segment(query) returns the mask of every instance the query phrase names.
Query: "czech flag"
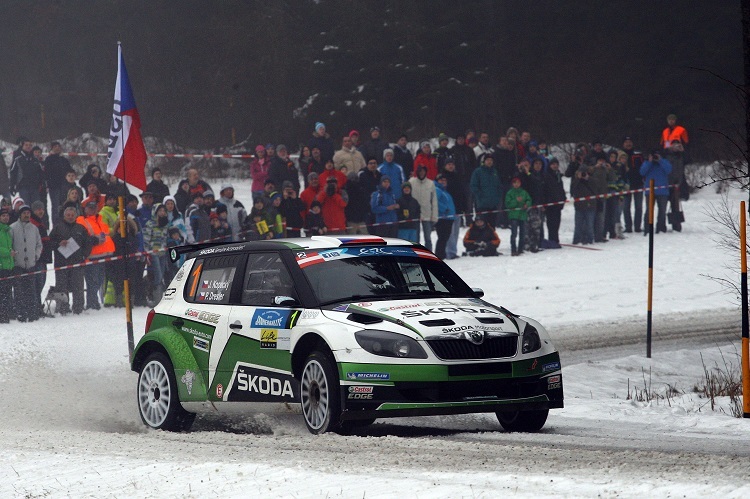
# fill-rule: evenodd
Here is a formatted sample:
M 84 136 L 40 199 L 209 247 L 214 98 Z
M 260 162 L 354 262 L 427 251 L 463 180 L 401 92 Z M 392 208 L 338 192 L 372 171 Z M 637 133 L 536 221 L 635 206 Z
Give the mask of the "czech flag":
M 118 69 L 114 97 L 113 115 L 109 137 L 107 172 L 145 192 L 147 185 L 145 171 L 147 156 L 140 130 L 140 119 L 122 54 L 121 46 L 118 42 Z

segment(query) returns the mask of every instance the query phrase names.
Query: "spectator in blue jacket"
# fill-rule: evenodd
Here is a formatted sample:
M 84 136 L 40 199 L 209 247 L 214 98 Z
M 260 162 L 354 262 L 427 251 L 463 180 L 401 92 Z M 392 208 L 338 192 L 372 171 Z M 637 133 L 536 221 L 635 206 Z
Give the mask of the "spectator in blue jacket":
M 373 228 L 374 233 L 382 237 L 397 237 L 398 233 L 398 213 L 399 205 L 393 193 L 391 185 L 391 180 L 388 175 L 382 175 L 378 188 L 371 196 L 371 211 L 374 215 L 376 224 L 386 224 L 384 225 L 375 225 Z
M 669 198 L 668 178 L 673 166 L 665 159 L 660 156 L 659 152 L 656 151 L 649 155 L 649 160 L 643 163 L 640 168 L 640 173 L 644 180 L 644 185 L 647 186 L 645 193 L 646 198 L 648 200 L 650 180 L 653 179 L 655 186 L 655 199 L 658 209 L 658 213 L 656 225 L 656 233 L 663 232 L 667 232 L 666 223 L 666 209 Z M 648 222 L 648 209 L 644 215 L 644 228 Z M 647 235 L 646 230 L 643 235 Z
M 435 255 L 442 259 L 446 259 L 446 246 L 451 235 L 453 222 L 456 215 L 456 211 L 453 199 L 447 189 L 448 179 L 442 174 L 437 174 L 435 182 L 438 205 L 438 220 L 435 227 L 438 237 L 436 245 Z
M 396 200 L 401 197 L 401 186 L 405 179 L 402 166 L 394 162 L 394 154 L 393 149 L 385 149 L 383 155 L 385 160 L 378 167 L 379 172 L 384 176 L 388 176 L 390 180 L 392 192 L 393 192 Z

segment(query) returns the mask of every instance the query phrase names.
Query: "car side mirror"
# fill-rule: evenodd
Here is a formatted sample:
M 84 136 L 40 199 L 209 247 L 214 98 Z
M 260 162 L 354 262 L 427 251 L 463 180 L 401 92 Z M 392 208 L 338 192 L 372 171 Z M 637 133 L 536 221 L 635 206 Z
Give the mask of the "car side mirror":
M 280 295 L 278 296 L 274 296 L 273 301 L 275 305 L 292 307 L 298 305 L 298 302 L 294 298 L 289 296 Z
M 472 288 L 472 292 L 479 298 L 483 297 L 484 295 L 484 291 L 480 288 Z

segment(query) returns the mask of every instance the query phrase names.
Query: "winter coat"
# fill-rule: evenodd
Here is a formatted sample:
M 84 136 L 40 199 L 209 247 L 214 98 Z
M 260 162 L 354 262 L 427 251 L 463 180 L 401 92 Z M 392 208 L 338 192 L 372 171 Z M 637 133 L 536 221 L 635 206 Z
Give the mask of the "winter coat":
M 160 225 L 156 213 L 160 204 L 155 204 L 153 210 L 152 217 L 146 224 L 143 229 L 144 249 L 147 251 L 160 251 L 165 249 L 167 245 L 169 224 L 168 219 L 164 225 Z
M 13 243 L 13 248 L 16 252 L 14 259 L 15 268 L 16 267 L 28 270 L 33 268 L 39 260 L 41 256 L 43 247 L 41 237 L 37 227 L 30 222 L 23 222 L 19 220 L 10 225 L 10 230 Z
M 595 166 L 590 168 L 590 174 L 589 176 L 591 185 L 594 190 L 595 194 L 606 194 L 608 191 L 608 182 L 609 182 L 607 169 L 603 166 Z
M 305 233 L 307 237 L 314 235 L 321 235 L 323 234 L 322 230 L 326 227 L 321 213 L 314 214 L 311 210 L 306 214 L 305 221 Z
M 44 161 L 44 169 L 46 176 L 48 186 L 57 188 L 65 186 L 67 182 L 65 177 L 68 172 L 74 171 L 68 159 L 58 154 L 50 154 Z
M 494 153 L 494 149 L 490 146 L 486 146 L 481 143 L 478 143 L 473 150 L 476 157 L 479 165 L 483 165 L 482 164 L 484 160 L 484 156 L 488 155 L 492 155 Z
M 450 194 L 442 184 L 435 182 L 436 194 L 438 205 L 438 218 L 441 219 L 454 220 L 456 213 L 454 202 Z
M 329 231 L 342 231 L 346 229 L 346 222 L 345 209 L 348 202 L 348 195 L 338 187 L 332 196 L 329 196 L 326 188 L 321 189 L 316 198 L 321 204 L 321 211 L 325 224 Z
M 232 236 L 232 240 L 237 241 L 239 232 L 245 217 L 248 215 L 243 204 L 235 198 L 226 198 L 222 196 L 219 198 L 219 202 L 225 206 L 227 210 L 227 220 L 231 228 Z
M 408 230 L 419 230 L 420 210 L 419 202 L 410 194 L 409 195 L 402 193 L 402 195 L 398 201 L 399 206 L 398 215 L 398 221 L 408 220 L 412 221 L 399 223 L 399 229 Z
M 497 248 L 500 244 L 500 239 L 496 231 L 489 224 L 485 223 L 481 228 L 476 225 L 476 223 L 472 223 L 464 236 L 463 241 L 464 246 L 471 250 L 475 248 L 478 243 L 484 242 Z
M 383 152 L 390 147 L 389 143 L 380 137 L 377 139 L 372 139 L 363 144 L 359 149 L 367 162 L 371 159 L 375 159 L 379 164 L 384 162 L 384 157 Z
M 349 149 L 343 148 L 335 152 L 333 159 L 334 165 L 337 172 L 343 166 L 347 167 L 348 172 L 353 172 L 357 173 L 364 168 L 365 168 L 366 164 L 364 157 L 355 147 Z
M 328 160 L 332 160 L 335 152 L 335 147 L 333 142 L 328 134 L 322 137 L 316 133 L 309 139 L 308 145 L 311 150 L 316 147 L 320 150 L 321 162 L 324 165 Z
M 438 167 L 437 159 L 433 154 L 428 155 L 420 151 L 416 156 L 414 163 L 414 173 L 416 176 L 419 166 L 425 166 L 427 169 L 427 178 L 434 181 L 436 177 L 439 172 Z
M 36 216 L 37 215 L 32 212 L 30 222 L 38 229 L 42 242 L 43 247 L 41 255 L 37 263 L 42 263 L 47 264 L 52 263 L 52 252 L 53 250 L 48 233 L 48 227 L 45 221 Z
M 463 213 L 468 212 L 466 198 L 466 187 L 468 183 L 463 178 L 458 171 L 451 172 L 446 170 L 441 174 L 448 180 L 447 189 L 453 199 L 457 214 L 458 213 Z
M 261 158 L 255 157 L 250 164 L 250 175 L 252 179 L 252 184 L 251 188 L 252 192 L 258 192 L 264 189 L 265 182 L 268 178 L 270 165 L 270 161 L 267 157 Z
M 544 171 L 537 172 L 532 170 L 528 177 L 528 185 L 529 187 L 528 192 L 532 200 L 532 204 L 536 205 L 544 203 Z
M 111 235 L 119 230 L 119 218 L 117 210 L 110 206 L 106 205 L 100 210 L 99 214 L 107 225 L 110 227 L 110 233 Z
M 115 247 L 114 242 L 110 235 L 110 229 L 99 214 L 90 216 L 79 216 L 76 221 L 85 228 L 91 239 L 91 250 L 89 256 L 90 259 L 99 258 L 110 256 L 115 252 Z M 102 243 L 99 239 L 103 239 Z
M 175 210 L 171 211 L 167 211 L 168 223 L 167 229 L 174 227 L 178 229 L 184 242 L 190 244 L 194 243 L 193 235 L 187 223 L 186 225 L 185 219 L 175 206 Z M 174 199 L 170 196 L 166 196 L 165 200 Z
M 106 183 L 105 189 L 101 193 L 107 195 L 113 195 L 117 197 L 121 196 L 125 198 L 130 194 L 130 192 L 126 184 L 122 181 L 111 175 L 110 181 Z M 114 181 L 111 179 L 115 179 Z M 154 199 L 156 200 L 156 196 Z
M 31 152 L 27 153 L 23 150 L 20 155 L 12 162 L 10 173 L 10 186 L 12 191 L 16 192 L 22 189 L 39 189 L 45 185 L 45 176 L 42 165 L 34 156 Z
M 294 198 L 289 197 L 282 199 L 281 204 L 279 209 L 281 214 L 285 220 L 287 229 L 296 230 L 303 228 L 304 222 L 303 215 L 307 210 L 304 202 L 299 198 Z
M 421 179 L 412 177 L 409 182 L 412 188 L 411 196 L 419 202 L 420 210 L 420 220 L 434 223 L 438 221 L 439 213 L 439 207 L 435 182 L 427 178 Z
M 527 209 L 532 205 L 532 201 L 531 197 L 527 191 L 520 187 L 518 188 L 511 188 L 507 193 L 505 199 L 505 206 L 508 211 L 508 218 L 511 220 L 517 220 L 526 221 L 528 217 Z M 519 202 L 519 197 L 521 198 Z
M 623 150 L 628 155 L 627 172 L 627 178 L 630 189 L 640 189 L 644 187 L 643 177 L 640 172 L 641 167 L 644 161 L 643 154 L 630 148 L 630 150 Z
M 398 144 L 393 147 L 394 155 L 393 162 L 397 164 L 402 166 L 403 172 L 406 179 L 412 176 L 414 172 L 414 158 L 408 148 L 401 148 Z
M 672 166 L 672 169 L 669 175 L 669 184 L 671 185 L 675 184 L 680 185 L 685 173 L 684 162 L 684 152 L 674 152 L 670 150 L 665 150 L 663 156 Z
M 376 191 L 372 193 L 370 203 L 371 207 L 371 211 L 374 215 L 376 223 L 395 223 L 398 219 L 398 215 L 396 210 L 388 210 L 387 207 L 396 203 L 397 201 L 392 192 L 393 191 L 392 187 L 385 189 L 381 182 Z
M 669 188 L 667 187 L 669 183 L 669 175 L 672 170 L 672 165 L 666 159 L 662 158 L 657 161 L 648 161 L 644 162 L 640 169 L 640 173 L 644 178 L 644 186 L 650 186 L 650 180 L 653 179 L 655 184 L 655 195 L 660 196 L 669 196 Z M 644 194 L 648 197 L 648 189 Z
M 14 259 L 11 255 L 11 251 L 13 250 L 13 243 L 11 230 L 9 226 L 4 224 L 0 223 L 0 270 L 8 271 L 14 269 Z
M 500 177 L 497 171 L 492 167 L 483 165 L 474 171 L 470 181 L 470 186 L 476 207 L 479 211 L 494 210 L 499 206 L 501 198 L 500 189 Z
M 300 189 L 299 173 L 295 164 L 291 158 L 283 159 L 277 156 L 271 161 L 268 178 L 273 181 L 277 191 L 281 192 L 283 185 L 283 181 L 290 181 L 298 193 Z
M 595 195 L 595 191 L 589 179 L 585 179 L 574 177 L 571 183 L 571 196 L 574 198 L 580 198 Z M 575 208 L 585 210 L 596 209 L 596 199 L 591 199 L 589 200 L 585 200 L 575 201 Z
M 185 192 L 182 188 L 183 185 L 187 184 L 187 180 L 180 180 L 177 190 L 174 195 L 174 199 L 176 204 L 176 208 L 181 212 L 179 213 L 185 213 L 188 207 L 192 202 L 192 200 L 189 193 Z
M 625 165 L 619 162 L 615 162 L 612 166 L 611 170 L 608 173 L 608 192 L 613 193 L 621 192 L 628 189 L 627 179 L 626 177 L 627 173 Z
M 10 188 L 9 171 L 3 155 L 0 153 L 0 196 L 6 196 L 10 193 Z
M 381 181 L 383 176 L 388 176 L 391 181 L 391 190 L 395 199 L 398 199 L 401 195 L 401 185 L 406 179 L 400 164 L 384 162 L 379 165 L 378 170 L 381 174 Z
M 371 193 L 365 189 L 359 181 L 359 176 L 350 172 L 346 190 L 349 196 L 349 201 L 345 209 L 345 214 L 347 221 L 352 222 L 360 223 L 369 221 L 370 213 L 370 197 Z
M 544 174 L 543 199 L 543 203 L 559 203 L 566 200 L 566 195 L 562 179 L 563 175 L 559 170 L 548 169 Z M 565 204 L 560 204 L 559 207 L 563 208 Z
M 163 181 L 159 180 L 155 180 L 151 179 L 153 180 L 146 186 L 146 191 L 152 193 L 154 197 L 154 203 L 163 203 L 164 198 L 170 194 L 169 189 Z
M 206 211 L 199 207 L 195 204 L 191 204 L 187 209 L 186 213 L 186 217 L 189 222 L 190 230 L 195 242 L 199 242 L 204 241 L 210 238 L 211 229 L 209 216 Z
M 87 258 L 91 248 L 91 241 L 87 231 L 83 226 L 75 222 L 69 223 L 64 220 L 60 220 L 55 225 L 49 235 L 51 244 L 54 249 L 54 261 L 56 266 L 61 266 L 79 263 L 83 262 Z M 72 239 L 78 244 L 79 248 L 67 258 L 62 255 L 59 251 L 61 241 Z
M 369 199 L 372 193 L 376 191 L 380 183 L 382 175 L 378 169 L 372 171 L 365 169 L 360 171 L 358 175 L 359 182 L 365 192 L 367 193 L 368 203 L 369 205 Z
M 318 194 L 324 186 L 324 184 L 319 184 L 317 187 L 309 186 L 301 192 L 299 197 L 304 203 L 307 210 L 309 210 L 313 201 L 314 201 Z
M 456 171 L 462 180 L 462 183 L 468 184 L 473 173 L 473 172 L 477 167 L 477 162 L 476 157 L 472 148 L 465 144 L 463 145 L 455 144 L 451 150 L 451 154 L 454 160 L 456 167 Z M 455 195 L 454 197 L 454 203 L 456 200 Z
M 517 163 L 514 151 L 498 147 L 493 154 L 494 162 L 494 166 L 497 170 L 502 184 L 509 187 L 511 184 L 512 178 L 518 175 Z

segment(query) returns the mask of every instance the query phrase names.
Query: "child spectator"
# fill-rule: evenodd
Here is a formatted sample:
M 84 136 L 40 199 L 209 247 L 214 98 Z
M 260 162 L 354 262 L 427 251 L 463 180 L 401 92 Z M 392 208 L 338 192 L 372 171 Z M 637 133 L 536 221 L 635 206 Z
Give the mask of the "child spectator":
M 266 218 L 266 213 L 264 209 L 264 204 L 263 199 L 260 195 L 256 195 L 253 207 L 249 215 L 245 220 L 243 225 L 244 239 L 248 241 L 253 241 L 273 238 L 273 235 L 270 230 Z
M 411 185 L 409 181 L 402 183 L 402 194 L 398 201 L 399 207 L 398 214 L 398 218 L 400 222 L 398 226 L 398 237 L 415 243 L 419 243 L 419 229 L 420 207 L 418 202 L 411 194 Z
M 484 215 L 478 215 L 465 234 L 463 241 L 468 256 L 497 256 L 501 254 L 497 250 L 500 243 L 500 239 L 496 231 L 484 221 Z
M 316 200 L 312 202 L 311 207 L 306 216 L 305 223 L 305 233 L 307 237 L 315 235 L 324 235 L 327 231 L 321 212 L 321 203 Z
M 211 240 L 217 242 L 227 242 L 231 241 L 231 230 L 226 222 L 222 223 L 221 219 L 217 213 L 211 213 L 209 216 L 210 220 L 211 230 Z
M 511 228 L 511 256 L 520 256 L 523 252 L 523 244 L 525 233 L 525 226 L 528 215 L 526 210 L 531 204 L 531 198 L 527 191 L 521 188 L 521 179 L 515 176 L 512 180 L 512 187 L 506 195 L 505 204 L 510 222 Z

